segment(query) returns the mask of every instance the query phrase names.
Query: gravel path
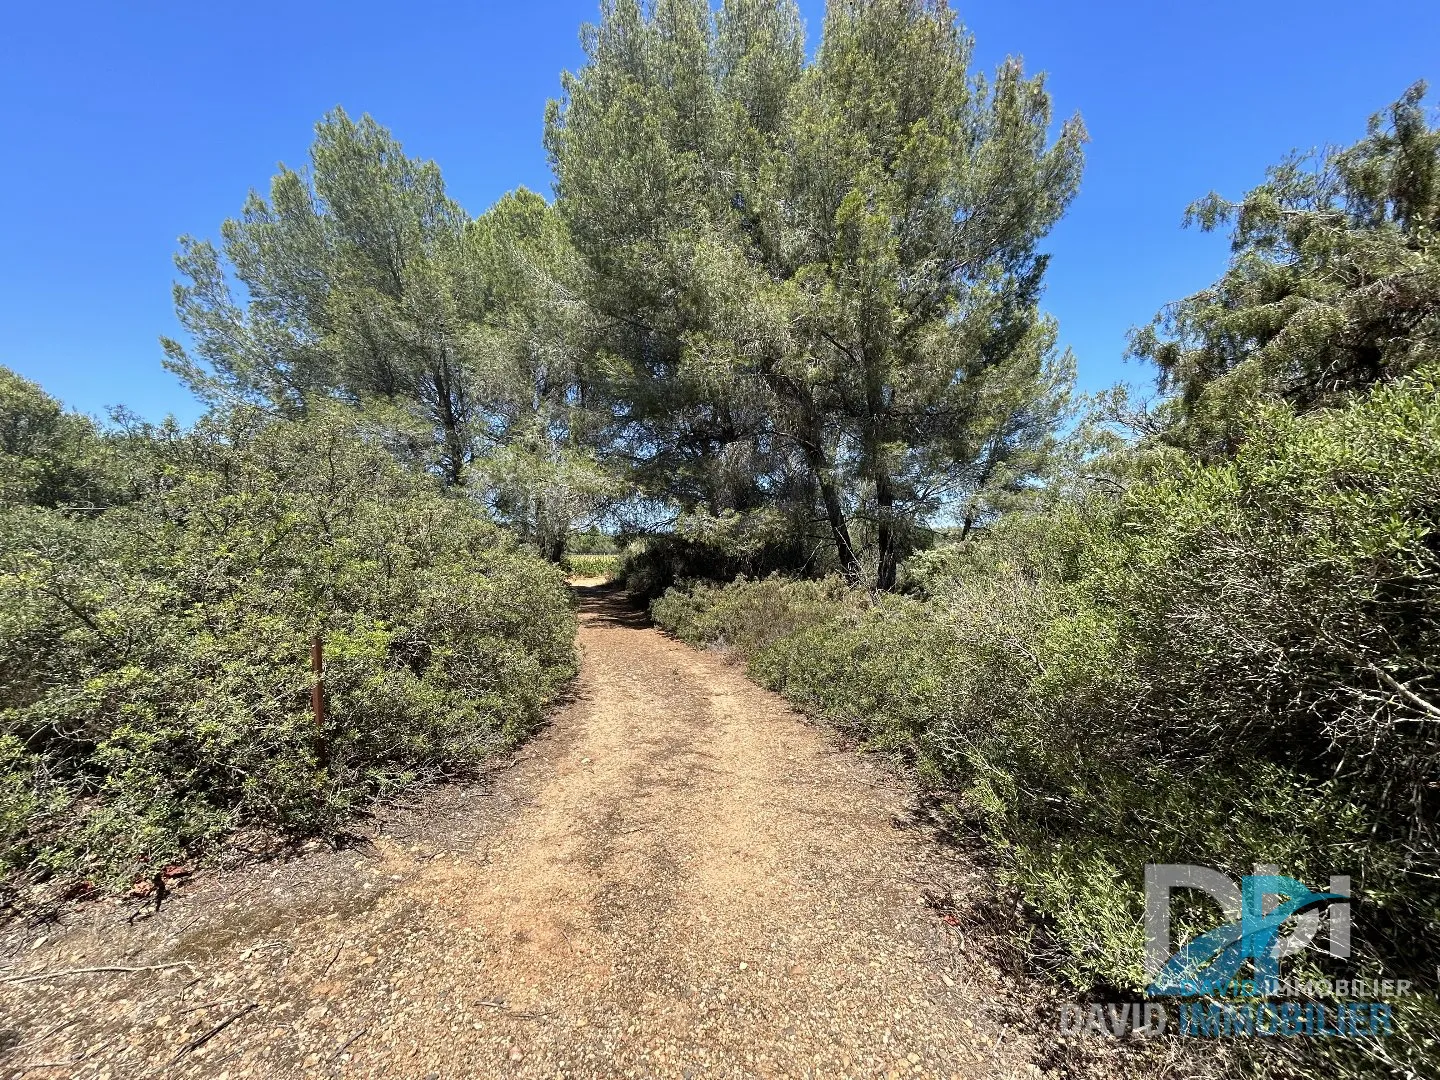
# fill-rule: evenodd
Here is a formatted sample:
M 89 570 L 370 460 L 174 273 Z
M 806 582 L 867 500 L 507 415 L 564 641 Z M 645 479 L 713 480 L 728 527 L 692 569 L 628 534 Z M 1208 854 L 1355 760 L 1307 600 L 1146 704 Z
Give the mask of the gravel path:
M 581 587 L 583 670 L 575 698 L 513 762 L 484 785 L 440 789 L 375 825 L 369 844 L 203 876 L 175 892 L 152 919 L 133 920 L 134 907 L 94 903 L 50 926 L 11 927 L 0 973 L 0 1076 L 328 1076 L 1023 1077 L 1072 1073 L 1053 1062 L 1053 1007 L 1039 1017 L 1034 986 L 988 962 L 960 931 L 945 899 L 976 887 L 976 871 L 910 821 L 910 793 L 884 762 L 847 751 L 716 655 L 695 652 L 649 628 L 609 590 Z

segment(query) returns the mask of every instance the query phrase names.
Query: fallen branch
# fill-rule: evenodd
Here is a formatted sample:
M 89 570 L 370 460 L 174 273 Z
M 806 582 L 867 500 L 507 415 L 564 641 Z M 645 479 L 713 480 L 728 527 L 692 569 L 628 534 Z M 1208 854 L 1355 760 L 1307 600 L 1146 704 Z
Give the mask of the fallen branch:
M 11 977 L 0 981 L 7 984 L 32 982 L 72 975 L 112 973 L 131 973 L 161 970 L 183 967 L 196 970 L 194 965 L 188 962 L 173 963 L 135 967 L 107 966 L 61 970 L 50 972 L 44 972 L 23 976 Z
M 182 1047 L 171 1060 L 170 1065 L 176 1064 L 181 1057 L 197 1049 L 220 1033 L 233 1023 L 258 1007 L 257 1002 L 248 1004 L 242 1009 L 217 1024 Z
M 345 946 L 342 945 L 337 947 L 330 960 L 316 977 L 315 982 L 325 977 L 338 959 Z
M 1413 707 L 1432 718 L 1440 719 L 1440 709 L 1415 693 L 1405 684 L 1401 683 L 1380 667 L 1372 663 L 1364 665 L 1385 685 Z
M 339 1057 L 352 1045 L 358 1040 L 367 1034 L 367 1030 L 361 1030 L 352 1036 L 344 1043 L 331 1055 L 330 1060 L 333 1060 Z

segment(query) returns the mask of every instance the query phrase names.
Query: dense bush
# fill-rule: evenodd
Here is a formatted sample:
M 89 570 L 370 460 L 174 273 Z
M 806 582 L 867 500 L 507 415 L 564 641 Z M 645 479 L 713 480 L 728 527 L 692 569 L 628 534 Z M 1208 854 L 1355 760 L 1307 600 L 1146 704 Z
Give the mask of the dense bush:
M 825 550 L 805 543 L 794 522 L 776 512 L 758 511 L 741 514 L 712 515 L 697 513 L 682 515 L 674 533 L 640 537 L 627 543 L 617 574 L 631 596 L 648 602 L 658 598 L 679 581 L 727 582 L 741 576 L 755 578 L 783 571 L 802 571 L 818 576 L 837 565 Z
M 120 880 L 200 852 L 242 825 L 300 832 L 335 829 L 366 800 L 421 777 L 465 769 L 532 728 L 543 704 L 575 670 L 572 608 L 560 574 L 423 476 L 401 468 L 365 433 L 356 414 L 323 412 L 302 421 L 276 421 L 253 411 L 214 414 L 189 432 L 169 427 L 104 435 L 106 507 L 65 512 L 13 499 L 0 509 L 0 842 L 9 874 L 34 878 L 61 871 Z M 317 633 L 325 644 L 327 717 L 318 731 L 310 713 L 309 643 Z
M 570 555 L 618 555 L 619 547 L 616 537 L 597 528 L 592 528 L 571 533 L 566 541 L 566 552 Z
M 87 417 L 66 411 L 35 384 L 0 366 L 0 506 L 26 504 L 49 507 L 61 505 L 87 505 L 112 494 L 105 486 L 105 446 L 97 437 L 95 426 Z
M 1312 883 L 1349 872 L 1359 894 L 1354 945 L 1360 969 L 1429 984 L 1440 938 L 1436 821 L 1440 739 L 1440 390 L 1433 372 L 1374 389 L 1355 405 L 1299 417 L 1282 405 L 1260 413 L 1235 459 L 1215 465 L 1168 464 L 1116 501 L 1066 503 L 1050 514 L 1016 518 L 922 570 L 922 596 L 818 598 L 815 583 L 771 581 L 673 591 L 653 607 L 659 621 L 690 641 L 726 641 L 746 658 L 756 678 L 877 745 L 907 750 L 930 781 L 978 823 L 1001 857 L 1002 871 L 1048 928 L 1052 962 L 1081 985 L 1141 987 L 1143 868 L 1146 862 L 1202 862 L 1238 875 L 1270 862 Z M 1406 1005 L 1406 1038 L 1370 1047 L 1371 1064 L 1389 1055 L 1424 1073 L 1437 1029 L 1432 998 Z
M 731 647 L 748 657 L 758 655 L 769 645 L 814 624 L 834 618 L 840 606 L 855 599 L 841 578 L 834 577 L 819 581 L 790 581 L 776 576 L 760 580 L 741 579 L 727 586 L 697 582 L 682 590 L 670 590 L 652 605 L 653 616 L 670 632 L 693 645 L 716 644 Z

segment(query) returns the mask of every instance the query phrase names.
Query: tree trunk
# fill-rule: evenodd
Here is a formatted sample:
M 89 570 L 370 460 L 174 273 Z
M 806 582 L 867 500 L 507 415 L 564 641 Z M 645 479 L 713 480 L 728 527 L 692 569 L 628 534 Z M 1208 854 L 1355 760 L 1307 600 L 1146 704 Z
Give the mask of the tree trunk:
M 845 578 L 852 584 L 859 584 L 861 576 L 861 568 L 858 556 L 854 549 L 841 502 L 833 480 L 827 476 L 821 476 L 820 486 L 829 524 L 836 544 L 837 553 Z
M 861 576 L 860 562 L 852 542 L 842 502 L 823 450 L 817 436 L 803 444 L 807 459 L 818 483 L 842 572 L 851 584 L 858 584 Z
M 561 564 L 565 555 L 566 539 L 565 534 L 561 533 L 548 538 L 543 547 L 543 555 L 549 561 L 557 565 Z
M 884 450 L 893 434 L 887 413 L 883 373 L 870 364 L 871 350 L 861 349 L 866 369 L 866 390 L 865 413 L 861 418 L 861 440 L 866 460 L 866 466 L 874 485 L 877 509 L 877 534 L 878 562 L 874 586 L 881 591 L 890 591 L 895 587 L 898 571 L 900 534 L 894 512 L 894 488 L 885 466 Z
M 808 392 L 789 380 L 783 380 L 778 384 L 798 406 L 803 419 L 800 434 L 796 439 L 818 484 L 841 569 L 847 581 L 853 585 L 859 585 L 861 578 L 860 560 L 852 541 L 841 498 L 825 451 L 820 417 L 813 401 Z
M 877 505 L 879 509 L 877 527 L 878 560 L 875 585 L 880 592 L 894 590 L 898 575 L 898 549 L 899 537 L 893 513 L 893 490 L 888 478 L 877 473 L 875 480 Z
M 465 449 L 460 430 L 461 426 L 450 393 L 449 380 L 445 372 L 438 368 L 434 370 L 432 380 L 437 395 L 436 408 L 441 427 L 444 449 L 442 455 L 443 478 L 447 486 L 457 486 L 461 483 L 465 458 Z

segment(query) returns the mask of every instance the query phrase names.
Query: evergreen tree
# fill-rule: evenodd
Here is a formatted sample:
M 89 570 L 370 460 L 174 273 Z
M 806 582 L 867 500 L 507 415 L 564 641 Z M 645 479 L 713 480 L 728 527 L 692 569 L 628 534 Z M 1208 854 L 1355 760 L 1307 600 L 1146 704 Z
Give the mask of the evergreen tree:
M 1213 193 L 1190 207 L 1186 218 L 1208 231 L 1231 224 L 1233 257 L 1225 275 L 1210 287 L 1170 306 L 1132 338 L 1132 353 L 1158 364 L 1162 389 L 1174 395 L 1159 423 L 1169 439 L 1206 457 L 1233 455 L 1260 403 L 1283 399 L 1302 413 L 1340 402 L 1368 386 L 1409 372 L 1440 345 L 1440 251 L 1435 238 L 1440 225 L 1440 130 L 1428 124 L 1424 109 L 1425 83 L 1417 83 L 1384 113 L 1371 119 L 1367 136 L 1352 147 L 1291 156 L 1268 171 L 1267 180 L 1235 204 Z
M 819 512 L 843 570 L 889 588 L 918 523 L 973 496 L 978 466 L 1003 430 L 1029 431 L 1015 420 L 1056 380 L 1053 329 L 1036 310 L 1046 260 L 1035 248 L 1077 190 L 1084 131 L 1071 120 L 1049 144 L 1050 105 L 1042 83 L 1009 61 L 991 81 L 969 73 L 971 43 L 943 2 L 856 0 L 831 5 L 819 54 L 806 66 L 798 13 L 785 0 L 733 0 L 712 14 L 705 0 L 660 0 L 648 14 L 636 0 L 611 0 L 585 38 L 590 63 L 565 81 L 566 98 L 550 110 L 546 133 L 557 178 L 557 204 L 587 265 L 586 294 L 602 323 L 614 365 L 613 396 L 633 428 L 636 457 L 676 480 L 668 492 L 686 509 L 743 510 L 784 497 L 806 500 L 798 519 Z M 727 480 L 738 457 L 751 482 L 738 492 Z
M 267 200 L 252 192 L 241 217 L 222 225 L 223 248 L 185 237 L 177 263 L 189 281 L 174 290 L 180 321 L 194 339 L 197 360 L 175 341 L 165 341 L 170 364 L 204 399 L 247 399 L 292 414 L 320 395 L 371 409 L 402 435 L 415 427 L 406 414 L 430 429 L 428 457 L 447 484 L 469 486 L 525 538 L 558 561 L 568 532 L 604 505 L 617 489 L 583 441 L 589 433 L 582 384 L 588 320 L 574 287 L 574 257 L 565 228 L 542 197 L 522 188 L 473 221 L 446 193 L 437 165 L 407 157 L 396 140 L 368 116 L 354 122 L 339 109 L 318 124 L 308 171 L 280 169 Z
M 375 399 L 413 403 L 435 429 L 440 471 L 448 483 L 458 483 L 475 450 L 474 431 L 484 404 L 474 395 L 472 373 L 478 346 L 476 324 L 482 319 L 466 237 L 466 214 L 447 196 L 436 164 L 408 158 L 389 132 L 367 116 L 356 122 L 338 108 L 317 125 L 308 171 L 283 168 L 272 181 L 269 201 L 252 191 L 240 218 L 222 224 L 223 252 L 208 242 L 185 237 L 176 264 L 189 281 L 174 288 L 177 313 L 207 371 L 176 341 L 164 340 L 169 365 L 203 398 L 257 400 L 286 411 L 300 410 L 307 394 L 329 394 L 357 403 Z M 243 285 L 243 298 L 234 296 L 231 278 Z
M 591 321 L 575 290 L 575 254 L 562 223 L 544 198 L 523 188 L 504 197 L 470 227 L 469 241 L 474 246 L 486 313 L 483 357 L 478 369 L 480 394 L 492 404 L 478 469 L 496 515 L 555 562 L 561 560 L 570 533 L 594 524 L 593 518 L 619 496 L 622 490 L 596 456 L 595 447 L 606 435 L 589 402 L 588 346 Z

